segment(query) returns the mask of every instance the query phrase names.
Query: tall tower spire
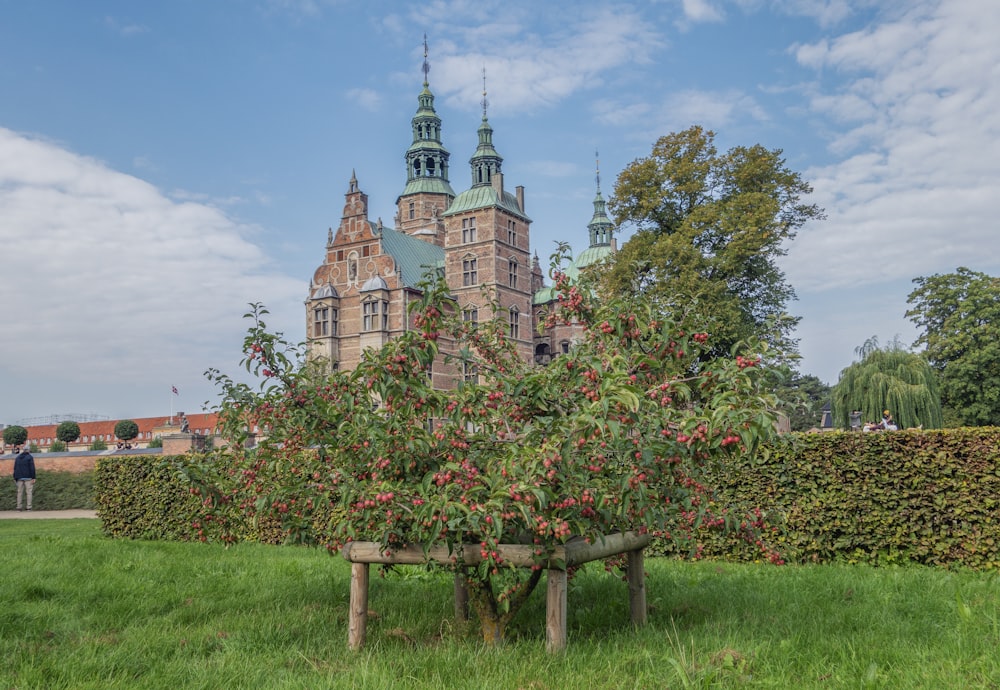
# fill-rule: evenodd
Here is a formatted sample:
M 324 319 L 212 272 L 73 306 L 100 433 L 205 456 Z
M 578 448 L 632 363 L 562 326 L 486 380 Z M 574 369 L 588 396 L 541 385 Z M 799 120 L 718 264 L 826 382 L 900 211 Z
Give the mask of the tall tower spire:
M 420 192 L 431 192 L 444 193 L 454 196 L 448 177 L 448 162 L 450 155 L 443 145 L 441 138 L 441 120 L 434 109 L 434 97 L 429 87 L 428 77 L 430 69 L 427 39 L 425 34 L 423 45 L 424 50 L 422 67 L 423 77 L 423 87 L 418 97 L 418 109 L 412 120 L 412 142 L 405 155 L 407 170 L 407 183 L 403 195 Z
M 599 195 L 601 191 L 600 188 L 600 178 L 599 155 L 599 151 L 595 149 L 596 176 L 595 178 L 597 194 Z
M 424 58 L 422 68 L 424 74 L 424 78 L 423 85 L 426 89 L 429 85 L 428 79 L 428 75 L 430 70 L 430 66 L 428 60 L 428 51 L 427 36 L 425 32 L 424 37 L 423 45 L 424 49 Z
M 486 77 L 486 69 L 485 64 L 482 69 L 482 75 L 483 85 L 482 98 L 481 103 L 483 111 L 483 121 L 487 120 L 487 112 L 488 102 L 487 98 Z
M 606 213 L 606 203 L 601 193 L 600 182 L 599 152 L 595 150 L 595 170 L 596 194 L 593 202 L 594 212 L 588 227 L 590 239 L 589 247 L 610 247 L 613 239 L 613 223 Z
M 486 69 L 484 65 L 483 70 L 483 94 L 481 103 L 483 111 L 482 121 L 478 131 L 478 147 L 470 161 L 472 174 L 472 187 L 492 185 L 494 176 L 501 174 L 502 158 L 493 147 L 492 138 L 493 131 L 487 120 L 487 109 L 488 105 L 486 85 Z

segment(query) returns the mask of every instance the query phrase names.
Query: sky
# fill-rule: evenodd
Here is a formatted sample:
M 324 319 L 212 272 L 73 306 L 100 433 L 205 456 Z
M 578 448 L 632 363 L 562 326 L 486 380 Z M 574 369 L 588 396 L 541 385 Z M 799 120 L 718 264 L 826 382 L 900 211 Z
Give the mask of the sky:
M 623 167 L 649 153 L 657 137 L 698 124 L 715 132 L 718 149 L 757 144 L 782 151 L 786 164 L 815 187 L 808 200 L 824 208 L 827 217 L 801 228 L 780 264 L 798 297 L 787 309 L 799 316 L 800 371 L 833 385 L 867 338 L 911 344 L 920 334 L 905 316 L 914 278 L 952 272 L 960 266 L 1000 276 L 1000 3 L 984 0 L 667 0 L 636 2 L 505 0 L 228 0 L 139 3 L 126 0 L 0 0 L 0 425 L 77 413 L 120 419 L 199 411 L 219 398 L 206 369 L 237 375 L 249 303 L 265 304 L 268 324 L 296 342 L 305 339 L 305 301 L 312 272 L 323 260 L 327 229 L 338 225 L 352 170 L 369 199 L 370 215 L 390 224 L 405 181 L 404 159 L 423 76 L 423 36 L 427 34 L 430 85 L 451 159 L 450 182 L 458 192 L 472 183 L 466 162 L 475 149 L 485 66 L 489 117 L 507 186 L 524 185 L 534 250 L 544 263 L 560 241 L 585 249 L 599 152 L 600 180 L 606 197 Z

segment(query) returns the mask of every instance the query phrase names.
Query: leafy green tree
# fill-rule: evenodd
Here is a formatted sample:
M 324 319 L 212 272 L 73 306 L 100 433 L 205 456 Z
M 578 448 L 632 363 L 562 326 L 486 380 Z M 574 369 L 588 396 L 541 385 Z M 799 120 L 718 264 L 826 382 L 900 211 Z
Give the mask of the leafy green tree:
M 67 443 L 61 440 L 53 441 L 49 448 L 49 452 L 65 452 L 67 449 Z
M 824 405 L 832 401 L 832 388 L 814 375 L 805 375 L 793 370 L 773 386 L 779 402 L 778 409 L 789 418 L 791 431 L 806 431 L 820 425 Z
M 16 446 L 20 446 L 24 444 L 28 437 L 28 432 L 23 426 L 15 425 L 4 427 L 3 434 L 3 440 L 6 445 Z
M 617 222 L 632 224 L 637 230 L 616 255 L 607 277 L 609 291 L 616 294 L 645 293 L 663 314 L 689 313 L 712 334 L 712 354 L 725 357 L 740 340 L 759 339 L 769 344 L 774 357 L 795 353 L 796 343 L 791 334 L 798 320 L 786 315 L 786 304 L 796 296 L 776 263 L 803 223 L 824 217 L 820 207 L 801 201 L 812 189 L 799 174 L 787 168 L 780 149 L 769 150 L 759 145 L 737 146 L 722 154 L 715 149 L 713 132 L 697 126 L 659 138 L 650 156 L 635 160 L 620 173 L 609 206 Z
M 854 351 L 862 358 L 843 370 L 832 391 L 834 424 L 841 428 L 850 428 L 850 414 L 855 411 L 861 412 L 863 421 L 880 421 L 884 410 L 889 410 L 897 424 L 901 428 L 913 427 L 938 428 L 942 427 L 942 411 L 936 374 L 923 357 L 906 349 L 897 339 L 883 348 L 879 348 L 877 338 L 872 337 Z
M 918 286 L 910 294 L 907 301 L 912 307 L 905 315 L 924 331 L 914 345 L 925 345 L 924 355 L 938 374 L 943 404 L 949 414 L 967 426 L 1000 425 L 1000 279 L 961 266 L 955 272 L 915 278 L 913 282 Z
M 64 421 L 57 426 L 55 434 L 57 439 L 64 443 L 64 449 L 69 444 L 79 439 L 81 432 L 79 424 L 72 421 Z
M 139 431 L 137 423 L 132 420 L 127 419 L 117 422 L 114 428 L 114 433 L 117 438 L 123 441 L 130 441 L 138 436 Z
M 474 551 L 476 560 L 452 565 L 464 576 L 486 643 L 500 642 L 508 622 L 541 579 L 543 559 L 572 538 L 601 539 L 601 534 L 633 530 L 681 540 L 696 527 L 744 517 L 734 508 L 728 517 L 708 515 L 707 468 L 752 448 L 773 429 L 773 397 L 761 392 L 758 349 L 724 358 L 702 358 L 710 337 L 691 323 L 666 320 L 653 313 L 642 296 L 598 301 L 557 273 L 561 307 L 552 322 L 581 324 L 586 333 L 571 351 L 542 368 L 524 362 L 506 334 L 509 326 L 502 320 L 474 324 L 458 317 L 443 279 L 425 286 L 421 299 L 412 303 L 414 327 L 379 349 L 369 349 L 354 371 L 336 371 L 321 377 L 302 360 L 301 352 L 264 328 L 260 306 L 247 315 L 255 321 L 245 341 L 245 365 L 259 380 L 253 385 L 238 383 L 216 371 L 208 372 L 223 390 L 219 421 L 229 446 L 204 466 L 207 514 L 202 524 L 223 525 L 233 506 L 241 506 L 251 524 L 278 521 L 289 539 L 314 540 L 316 520 L 324 514 L 332 532 L 331 550 L 348 541 L 377 541 L 387 552 L 406 544 Z M 533 568 L 512 567 L 503 561 L 497 545 L 531 542 L 538 564 Z M 435 389 L 426 373 L 436 363 L 449 368 L 459 380 L 454 388 Z M 256 448 L 246 448 L 247 435 L 256 427 L 269 430 Z M 480 380 L 462 380 L 459 372 L 474 363 Z
M 163 439 L 159 436 L 155 436 L 148 444 L 148 448 L 163 448 Z
M 89 450 L 96 451 L 102 451 L 108 449 L 107 443 L 104 439 L 97 438 L 89 445 Z

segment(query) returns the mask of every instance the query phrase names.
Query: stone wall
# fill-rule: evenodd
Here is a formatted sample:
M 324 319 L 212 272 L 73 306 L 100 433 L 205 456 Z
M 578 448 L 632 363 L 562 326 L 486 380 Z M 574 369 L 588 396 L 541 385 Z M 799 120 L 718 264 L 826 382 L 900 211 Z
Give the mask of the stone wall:
M 101 452 L 86 455 L 80 454 L 66 455 L 51 457 L 44 453 L 33 454 L 36 471 L 81 473 L 94 470 L 96 461 Z M 14 456 L 10 455 L 0 459 L 0 477 L 11 477 L 13 473 Z

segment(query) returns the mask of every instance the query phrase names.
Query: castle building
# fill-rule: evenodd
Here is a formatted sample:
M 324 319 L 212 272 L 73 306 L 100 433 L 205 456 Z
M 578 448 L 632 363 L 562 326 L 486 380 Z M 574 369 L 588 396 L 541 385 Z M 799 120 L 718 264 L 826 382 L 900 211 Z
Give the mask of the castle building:
M 506 326 L 507 334 L 525 360 L 545 363 L 554 354 L 567 351 L 576 335 L 571 325 L 538 331 L 536 327 L 556 304 L 555 290 L 546 286 L 537 258 L 530 255 L 530 217 L 526 214 L 524 188 L 519 186 L 512 191 L 505 185 L 501 155 L 495 150 L 484 90 L 482 119 L 478 129 L 478 145 L 470 160 L 471 185 L 456 195 L 450 181 L 450 155 L 442 140 L 442 126 L 428 82 L 425 42 L 424 83 L 412 121 L 412 142 L 405 154 L 406 183 L 397 200 L 393 227 L 369 219 L 368 199 L 352 171 L 339 226 L 328 231 L 325 258 L 312 277 L 306 308 L 306 328 L 309 356 L 343 369 L 354 369 L 366 348 L 376 348 L 413 327 L 407 306 L 420 296 L 419 283 L 430 270 L 444 276 L 456 308 L 466 321 L 479 322 L 500 318 Z M 570 271 L 595 264 L 613 251 L 612 224 L 608 216 L 598 187 L 590 229 L 590 247 L 582 253 Z M 450 388 L 459 375 L 467 377 L 475 373 L 450 371 L 442 364 L 432 372 L 435 387 Z

